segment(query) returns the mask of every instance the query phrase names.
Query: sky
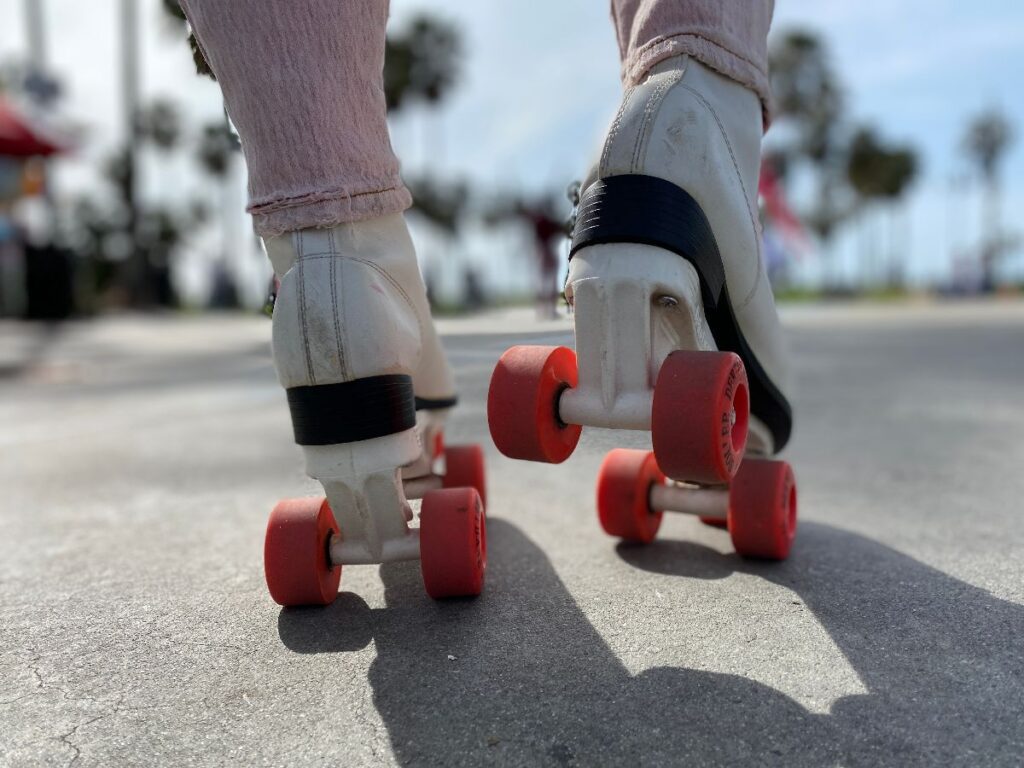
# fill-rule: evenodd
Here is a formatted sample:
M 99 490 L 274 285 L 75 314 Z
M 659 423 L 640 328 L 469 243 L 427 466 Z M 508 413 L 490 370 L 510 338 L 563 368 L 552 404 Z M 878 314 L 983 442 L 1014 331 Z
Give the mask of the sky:
M 951 252 L 968 248 L 980 234 L 977 190 L 950 182 L 967 172 L 960 141 L 969 117 L 989 107 L 1000 107 L 1017 126 L 1017 138 L 1002 172 L 1005 192 L 1003 220 L 1008 229 L 1024 232 L 1024 91 L 1017 74 L 1024 71 L 1024 4 L 1005 0 L 899 0 L 778 0 L 772 33 L 801 26 L 823 37 L 843 87 L 851 124 L 869 124 L 887 139 L 914 144 L 923 163 L 900 224 L 906 231 L 908 273 L 913 281 L 942 280 L 949 275 Z M 475 0 L 392 0 L 391 26 L 399 27 L 421 10 L 455 21 L 462 28 L 464 41 L 462 79 L 446 105 L 434 115 L 417 109 L 393 122 L 393 139 L 405 168 L 467 178 L 480 190 L 557 191 L 584 172 L 621 97 L 617 48 L 604 1 L 564 0 L 546 4 L 542 18 L 532 3 L 482 3 Z M 67 87 L 60 111 L 84 130 L 75 158 L 61 163 L 57 179 L 66 195 L 97 190 L 96 164 L 123 136 L 117 78 L 117 1 L 29 0 L 45 3 L 49 61 Z M 160 96 L 178 101 L 194 128 L 219 116 L 222 105 L 216 84 L 194 76 L 189 53 L 176 32 L 161 19 L 158 0 L 140 0 L 143 57 L 140 74 L 144 102 Z M 447 282 L 452 283 L 449 252 L 477 266 L 494 283 L 526 285 L 526 242 L 512 233 L 472 232 L 453 245 L 416 229 L 425 261 L 448 271 Z M 144 171 L 146 195 L 224 199 L 189 162 L 150 158 Z M 0 63 L 24 56 L 23 0 L 0 0 Z M 247 225 L 240 214 L 230 230 L 247 243 L 237 265 L 252 286 L 258 286 L 266 271 L 244 234 Z M 852 275 L 864 234 L 853 226 L 837 243 L 832 255 Z M 812 283 L 821 273 L 822 257 L 811 252 L 797 264 L 796 278 Z M 196 252 L 218 251 L 220 236 L 208 233 L 195 237 Z M 1024 259 L 1019 252 L 1010 266 L 1024 279 Z M 196 280 L 202 255 L 192 255 L 190 275 Z M 244 179 L 240 168 L 235 197 L 241 206 Z

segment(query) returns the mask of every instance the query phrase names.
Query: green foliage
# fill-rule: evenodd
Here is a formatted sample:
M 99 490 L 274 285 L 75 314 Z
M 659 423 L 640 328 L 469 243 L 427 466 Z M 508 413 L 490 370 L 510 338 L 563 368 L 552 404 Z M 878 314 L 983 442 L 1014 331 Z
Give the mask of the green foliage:
M 187 20 L 178 0 L 162 0 L 163 9 L 170 18 L 179 20 L 183 22 Z
M 193 33 L 189 32 L 188 41 L 197 73 L 215 80 L 216 78 L 201 51 Z M 178 28 L 187 25 L 187 20 L 178 0 L 162 0 L 161 5 L 168 19 Z
M 205 58 L 193 33 L 189 33 L 188 41 L 197 73 L 215 80 L 217 79 Z
M 197 158 L 202 168 L 212 176 L 221 177 L 225 175 L 229 169 L 232 155 L 240 149 L 240 144 L 237 136 L 225 119 L 207 124 L 202 130 L 197 151 Z
M 397 112 L 416 102 L 435 108 L 457 83 L 460 62 L 461 40 L 457 28 L 447 22 L 423 15 L 414 18 L 404 31 L 389 34 L 385 43 L 384 89 L 388 111 Z M 436 178 L 422 177 L 405 180 L 413 196 L 413 208 L 450 235 L 456 235 L 470 196 L 464 181 L 442 181 Z
M 414 208 L 424 216 L 449 234 L 453 234 L 457 232 L 461 217 L 469 197 L 469 192 L 465 183 L 460 181 L 452 182 L 443 182 L 431 177 L 425 177 L 404 180 L 413 197 Z
M 977 115 L 969 124 L 963 140 L 964 149 L 969 158 L 975 163 L 984 178 L 991 179 L 996 175 L 999 163 L 1007 150 L 1012 144 L 1015 137 L 1012 124 L 1000 110 L 991 110 Z
M 136 117 L 136 124 L 140 137 L 144 140 L 150 141 L 155 147 L 165 151 L 175 148 L 181 136 L 181 124 L 177 106 L 172 102 L 165 99 L 157 99 L 147 106 L 141 109 Z
M 826 46 L 815 34 L 804 30 L 795 30 L 782 34 L 773 44 L 770 53 L 772 85 L 778 119 L 790 121 L 796 128 L 796 139 L 771 158 L 778 177 L 785 179 L 787 171 L 803 161 L 810 164 L 817 176 L 818 193 L 811 208 L 802 217 L 811 229 L 827 241 L 856 209 L 856 203 L 874 199 L 898 200 L 919 170 L 917 156 L 912 147 L 885 145 L 871 129 L 862 128 L 851 135 L 846 126 L 842 88 L 832 68 Z
M 885 146 L 870 128 L 862 128 L 854 135 L 849 148 L 847 164 L 847 176 L 851 185 L 862 200 L 879 199 L 898 199 L 913 180 L 918 166 L 916 154 L 910 147 Z
M 844 106 L 840 87 L 830 63 L 828 53 L 822 41 L 813 33 L 802 30 L 793 30 L 782 35 L 772 47 L 769 55 L 772 89 L 778 116 L 791 118 L 798 126 L 800 142 L 794 150 L 815 162 L 825 162 L 836 148 L 839 140 L 838 129 Z
M 987 290 L 993 290 L 996 284 L 995 267 L 998 261 L 1015 247 L 1015 237 L 1004 235 L 1000 218 L 1002 192 L 999 182 L 999 167 L 1007 151 L 1014 141 L 1014 129 L 1008 119 L 1000 110 L 992 109 L 976 116 L 968 125 L 963 141 L 964 151 L 976 167 L 985 184 L 983 215 L 978 253 L 983 273 L 983 287 Z
M 170 280 L 170 265 L 172 253 L 180 244 L 186 232 L 209 220 L 209 210 L 201 202 L 195 201 L 175 207 L 159 204 L 136 205 L 135 242 L 128 230 L 132 203 L 129 198 L 133 168 L 126 146 L 106 158 L 102 165 L 104 179 L 115 191 L 114 195 L 102 197 L 108 201 L 106 205 L 98 205 L 93 197 L 82 198 L 73 205 L 65 237 L 84 260 L 91 283 L 90 294 L 102 295 L 119 287 L 131 289 L 131 258 L 134 250 L 144 254 L 141 268 L 144 274 L 135 278 L 142 281 L 145 297 L 162 305 L 172 305 L 176 302 Z M 226 119 L 210 123 L 202 128 L 197 138 L 184 131 L 176 105 L 166 100 L 157 100 L 140 110 L 137 125 L 141 142 L 165 151 L 180 149 L 187 139 L 194 142 L 195 159 L 207 173 L 221 178 L 228 170 L 232 153 L 238 152 L 238 142 Z
M 116 287 L 131 254 L 133 247 L 130 236 L 126 233 L 127 207 L 119 201 L 111 208 L 100 207 L 91 197 L 84 197 L 76 201 L 71 210 L 70 230 L 66 237 L 87 266 L 86 273 L 90 276 L 89 295 L 103 295 Z M 147 279 L 151 284 L 164 281 L 155 279 L 156 275 L 166 275 L 172 251 L 180 243 L 184 232 L 193 225 L 193 210 L 180 211 L 157 205 L 140 211 L 137 230 L 138 246 L 147 256 Z M 162 304 L 173 303 L 173 297 L 158 289 L 153 291 Z M 111 162 L 110 167 L 117 167 L 119 163 Z
M 387 36 L 385 53 L 384 88 L 388 110 L 399 110 L 411 100 L 421 100 L 429 104 L 437 104 L 457 82 L 461 47 L 461 40 L 457 28 L 450 23 L 424 15 L 415 17 L 404 32 Z
M 841 87 L 832 67 L 826 46 L 813 32 L 796 29 L 775 38 L 769 52 L 771 80 L 777 120 L 791 123 L 795 130 L 795 139 L 777 149 L 770 159 L 777 176 L 784 182 L 791 171 L 802 165 L 808 165 L 816 175 L 817 193 L 810 209 L 803 212 L 802 219 L 822 240 L 828 241 L 852 212 L 851 205 L 846 202 L 845 177 L 843 164 L 845 139 L 843 128 L 844 104 Z

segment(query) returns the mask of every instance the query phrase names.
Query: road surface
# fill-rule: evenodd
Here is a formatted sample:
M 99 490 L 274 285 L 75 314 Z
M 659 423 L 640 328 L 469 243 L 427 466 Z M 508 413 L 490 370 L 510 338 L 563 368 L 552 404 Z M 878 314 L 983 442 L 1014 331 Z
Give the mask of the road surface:
M 339 600 L 326 609 L 281 610 L 269 600 L 262 578 L 261 549 L 266 515 L 279 497 L 317 492 L 304 475 L 268 354 L 269 323 L 257 317 L 117 318 L 70 325 L 59 332 L 7 323 L 0 330 L 0 765 L 54 765 L 753 765 L 806 766 L 1020 765 L 1024 734 L 1024 303 L 958 305 L 799 307 L 784 312 L 799 371 L 795 438 L 788 452 L 799 481 L 801 524 L 793 555 L 784 565 L 747 562 L 734 556 L 726 534 L 684 517 L 668 518 L 652 547 L 621 546 L 600 532 L 593 506 L 593 483 L 600 459 L 614 445 L 644 446 L 644 434 L 586 431 L 576 455 L 561 467 L 514 462 L 497 455 L 485 431 L 485 392 L 493 362 L 513 342 L 572 343 L 568 324 L 533 322 L 523 312 L 442 323 L 464 398 L 447 440 L 484 442 L 490 464 L 489 565 L 485 595 L 477 600 L 433 604 L 423 593 L 417 564 L 345 568 Z

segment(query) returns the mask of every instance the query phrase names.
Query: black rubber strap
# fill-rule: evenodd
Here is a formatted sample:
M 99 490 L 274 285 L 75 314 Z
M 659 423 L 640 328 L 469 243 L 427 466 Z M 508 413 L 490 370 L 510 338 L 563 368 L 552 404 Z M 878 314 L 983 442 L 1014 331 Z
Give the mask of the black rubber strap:
M 424 410 L 439 410 L 451 408 L 457 404 L 458 400 L 457 396 L 453 396 L 448 398 L 422 398 L 418 396 L 415 399 L 415 408 L 417 411 Z
M 287 393 L 296 444 L 302 445 L 327 445 L 354 442 L 402 432 L 415 426 L 415 403 L 411 376 L 395 374 L 370 377 L 340 383 L 288 388 Z
M 581 248 L 593 245 L 625 242 L 655 246 L 677 253 L 693 263 L 700 276 L 705 302 L 717 303 L 725 282 L 724 269 L 710 225 L 696 200 L 683 189 L 664 179 L 641 175 L 619 175 L 598 180 L 586 190 L 580 200 L 570 251 L 570 258 Z
M 788 442 L 792 427 L 792 414 L 790 404 L 770 379 L 749 346 L 735 318 L 726 283 L 724 265 L 708 219 L 695 199 L 683 189 L 668 181 L 657 177 L 631 174 L 602 178 L 587 188 L 580 200 L 570 250 L 570 259 L 579 249 L 594 245 L 616 243 L 633 243 L 655 246 L 677 254 L 693 264 L 699 276 L 705 315 L 719 349 L 735 352 L 744 362 L 750 387 L 751 412 L 772 431 L 776 452 Z

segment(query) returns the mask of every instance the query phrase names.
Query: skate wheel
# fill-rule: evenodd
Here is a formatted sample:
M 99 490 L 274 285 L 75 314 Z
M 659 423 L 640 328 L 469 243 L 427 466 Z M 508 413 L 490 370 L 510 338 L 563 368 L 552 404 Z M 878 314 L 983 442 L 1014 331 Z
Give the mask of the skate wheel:
M 443 488 L 473 488 L 478 492 L 483 506 L 486 511 L 486 475 L 484 455 L 481 446 L 476 444 L 448 446 L 445 450 L 445 474 L 443 478 Z
M 616 449 L 607 454 L 599 471 L 597 485 L 597 508 L 600 522 L 606 533 L 630 541 L 649 543 L 655 539 L 661 523 L 663 512 L 650 510 L 649 495 L 651 485 L 666 481 L 652 452 L 638 450 Z
M 278 503 L 271 513 L 266 532 L 264 552 L 265 577 L 272 598 L 281 606 L 324 605 L 331 603 L 337 595 L 342 568 L 331 564 L 328 551 L 332 535 L 341 534 L 326 498 L 315 497 L 283 500 Z
M 571 349 L 564 347 L 517 346 L 509 349 L 502 355 L 492 375 L 488 396 L 488 421 L 492 438 L 500 451 L 507 457 L 551 463 L 560 463 L 569 457 L 579 442 L 581 426 L 562 423 L 559 416 L 558 404 L 561 393 L 577 384 L 576 355 Z
M 486 535 L 484 514 L 479 495 L 474 488 L 452 488 L 427 492 L 423 497 L 420 515 L 420 546 L 421 568 L 425 587 L 429 596 L 435 599 L 479 595 L 482 591 L 486 566 Z
M 652 442 L 659 467 L 669 478 L 706 484 L 727 483 L 740 465 L 746 442 L 749 413 L 748 383 L 743 363 L 733 352 L 674 351 L 666 358 L 660 370 L 654 391 L 652 413 Z
M 736 553 L 746 557 L 782 560 L 788 556 L 796 532 L 797 522 L 797 493 L 794 475 L 789 464 L 783 461 L 749 458 L 743 461 L 730 486 L 728 526 Z

